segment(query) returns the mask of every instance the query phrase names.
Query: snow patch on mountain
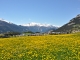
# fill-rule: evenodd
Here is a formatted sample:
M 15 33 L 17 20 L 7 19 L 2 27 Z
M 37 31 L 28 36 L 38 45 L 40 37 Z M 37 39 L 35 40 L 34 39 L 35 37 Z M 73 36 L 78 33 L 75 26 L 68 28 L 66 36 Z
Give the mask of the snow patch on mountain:
M 14 24 L 2 18 L 0 18 L 0 21 L 2 21 L 6 22 L 10 24 Z
M 21 25 L 24 26 L 38 26 L 42 27 L 40 26 L 49 27 L 54 27 L 52 26 L 57 27 L 54 25 L 49 24 L 45 24 L 32 22 L 30 23 Z

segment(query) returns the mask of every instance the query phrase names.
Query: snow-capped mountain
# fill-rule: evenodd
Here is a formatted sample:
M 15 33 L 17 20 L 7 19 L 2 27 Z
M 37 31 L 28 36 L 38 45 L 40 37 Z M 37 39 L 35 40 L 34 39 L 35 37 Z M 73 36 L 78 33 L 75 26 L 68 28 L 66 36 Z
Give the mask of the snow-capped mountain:
M 48 24 L 44 24 L 32 22 L 30 23 L 21 25 L 24 26 L 28 27 L 28 31 L 29 30 L 33 32 L 46 32 L 50 30 L 54 30 L 58 28 L 59 27 L 52 25 Z
M 7 22 L 5 23 L 14 24 L 2 18 L 0 18 L 0 21 Z
M 32 22 L 30 23 L 21 25 L 24 26 L 39 26 L 42 27 L 40 26 L 49 27 L 53 27 L 55 25 L 45 24 L 44 24 Z
M 23 32 L 27 31 L 38 32 L 46 32 L 50 30 L 54 30 L 58 28 L 58 27 L 48 24 L 34 23 L 33 22 L 31 23 L 20 25 L 15 24 L 8 21 L 0 18 L 0 33 L 2 33 L 10 31 Z
M 0 21 L 4 21 L 5 22 L 10 23 L 10 22 L 2 18 L 0 18 Z
M 27 27 L 22 26 L 18 25 L 15 24 L 7 21 L 8 20 L 0 19 L 0 33 L 9 32 L 10 31 L 19 32 L 23 32 L 27 30 Z

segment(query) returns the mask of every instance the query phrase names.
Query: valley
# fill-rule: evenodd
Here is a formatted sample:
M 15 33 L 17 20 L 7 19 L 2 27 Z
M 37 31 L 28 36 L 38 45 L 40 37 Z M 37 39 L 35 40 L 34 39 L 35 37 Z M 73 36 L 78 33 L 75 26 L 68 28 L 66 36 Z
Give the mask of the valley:
M 80 0 L 0 0 L 0 60 L 80 60 Z
M 56 27 L 51 25 L 47 25 L 38 23 L 30 23 L 26 25 L 18 25 L 11 23 L 9 23 L 5 21 L 0 20 L 0 34 L 1 32 L 0 37 L 0 60 L 80 60 L 80 50 L 79 52 L 80 48 L 80 16 L 78 15 L 72 19 L 67 23 L 60 27 Z

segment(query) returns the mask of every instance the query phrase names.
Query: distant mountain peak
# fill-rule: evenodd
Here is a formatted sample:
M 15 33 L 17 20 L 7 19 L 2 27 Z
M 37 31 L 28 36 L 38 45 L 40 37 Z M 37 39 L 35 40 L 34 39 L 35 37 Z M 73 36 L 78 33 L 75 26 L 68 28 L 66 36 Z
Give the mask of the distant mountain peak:
M 0 18 L 0 21 L 10 22 L 2 18 Z
M 32 22 L 30 23 L 21 25 L 24 26 L 44 26 L 47 27 L 54 26 L 56 25 L 46 24 L 45 24 Z
M 5 22 L 10 23 L 10 22 L 2 18 L 0 18 L 0 21 L 4 21 Z
M 53 25 L 47 24 L 45 24 L 32 22 L 30 23 L 21 25 L 29 28 L 28 30 L 35 32 L 37 31 L 38 32 L 48 32 L 50 30 L 57 30 L 55 29 L 60 28 L 58 27 Z
M 0 18 L 0 21 L 6 22 L 10 24 L 14 24 L 2 18 Z

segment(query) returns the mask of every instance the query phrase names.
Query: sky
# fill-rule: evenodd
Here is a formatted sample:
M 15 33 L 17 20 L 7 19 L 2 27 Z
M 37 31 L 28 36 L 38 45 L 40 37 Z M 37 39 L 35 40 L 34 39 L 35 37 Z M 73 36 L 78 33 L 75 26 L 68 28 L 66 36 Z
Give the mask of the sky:
M 61 26 L 67 23 L 73 18 L 77 15 L 80 14 L 80 0 L 0 0 L 0 18 L 2 18 L 8 21 L 19 25 L 21 24 L 25 24 L 33 22 L 46 24 L 50 24 L 58 26 Z

